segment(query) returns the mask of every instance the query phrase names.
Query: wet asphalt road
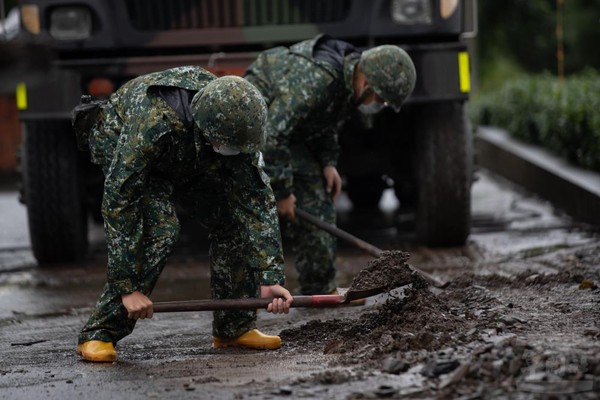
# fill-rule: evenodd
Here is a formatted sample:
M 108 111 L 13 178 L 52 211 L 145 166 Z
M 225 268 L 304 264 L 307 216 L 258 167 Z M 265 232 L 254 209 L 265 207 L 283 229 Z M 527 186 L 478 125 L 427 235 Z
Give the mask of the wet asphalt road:
M 133 335 L 119 343 L 119 362 L 106 365 L 83 363 L 75 354 L 76 337 L 104 283 L 105 275 L 106 250 L 101 227 L 92 228 L 90 258 L 82 265 L 61 265 L 50 268 L 39 268 L 31 253 L 24 207 L 17 202 L 17 192 L 9 186 L 0 195 L 0 398 L 13 399 L 47 398 L 51 399 L 180 398 L 263 398 L 265 392 L 284 396 L 288 383 L 326 370 L 329 357 L 320 353 L 298 354 L 290 344 L 275 352 L 234 351 L 212 350 L 210 333 L 211 313 L 174 313 L 158 315 L 151 321 L 140 321 Z M 473 229 L 468 246 L 452 249 L 427 249 L 414 244 L 411 228 L 399 229 L 392 209 L 398 204 L 389 192 L 384 195 L 379 213 L 357 215 L 348 211 L 348 202 L 343 199 L 339 203 L 341 227 L 381 248 L 406 250 L 411 253 L 411 263 L 425 268 L 431 273 L 447 279 L 461 274 L 460 258 L 470 259 L 481 257 L 482 252 L 497 258 L 516 252 L 558 246 L 578 246 L 598 240 L 575 227 L 569 218 L 561 214 L 548 204 L 527 194 L 484 171 L 480 171 L 473 187 Z M 209 298 L 209 278 L 206 241 L 198 238 L 204 233 L 187 226 L 181 243 L 168 265 L 152 297 L 155 301 Z M 331 310 L 296 309 L 286 316 L 273 316 L 264 312 L 259 313 L 259 328 L 271 334 L 316 319 L 325 320 L 352 315 L 357 311 L 347 308 Z M 353 277 L 371 258 L 340 242 L 338 261 L 340 287 L 348 285 Z M 290 260 L 288 264 L 288 288 L 295 289 L 295 272 Z M 315 388 L 312 397 L 319 398 L 319 389 Z M 378 299 L 370 299 L 366 307 L 372 306 Z M 379 384 L 376 377 L 366 386 Z M 445 262 L 451 256 L 453 263 Z

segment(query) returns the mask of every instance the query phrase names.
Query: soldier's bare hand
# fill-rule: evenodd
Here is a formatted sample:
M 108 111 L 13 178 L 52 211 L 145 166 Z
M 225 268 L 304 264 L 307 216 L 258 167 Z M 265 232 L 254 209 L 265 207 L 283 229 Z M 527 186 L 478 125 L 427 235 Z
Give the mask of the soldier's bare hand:
M 288 313 L 290 307 L 293 302 L 293 298 L 289 291 L 283 287 L 279 285 L 262 285 L 261 288 L 261 298 L 269 297 L 273 297 L 273 301 L 267 306 L 267 311 L 274 313 Z
M 295 216 L 295 208 L 296 198 L 294 194 L 290 194 L 287 198 L 281 199 L 277 201 L 277 206 L 278 212 L 280 216 L 289 218 L 294 220 Z
M 121 296 L 123 304 L 128 312 L 128 318 L 136 320 L 139 319 L 152 318 L 153 314 L 153 304 L 151 300 L 146 296 L 140 292 L 136 291 L 129 294 L 125 294 Z
M 335 201 L 341 192 L 342 181 L 336 167 L 331 165 L 324 167 L 323 172 L 326 183 L 326 188 L 327 192 L 331 195 L 333 200 Z

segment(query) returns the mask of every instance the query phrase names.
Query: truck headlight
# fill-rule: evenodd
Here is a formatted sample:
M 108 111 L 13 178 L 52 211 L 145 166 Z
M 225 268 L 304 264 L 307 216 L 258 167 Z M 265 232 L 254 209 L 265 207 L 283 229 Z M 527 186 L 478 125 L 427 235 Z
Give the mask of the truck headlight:
M 21 15 L 21 22 L 25 29 L 31 33 L 36 35 L 40 33 L 39 7 L 36 5 L 31 5 L 27 4 L 22 6 L 20 11 Z
M 84 7 L 72 6 L 74 7 L 60 7 L 53 10 L 50 15 L 50 27 L 49 31 L 51 36 L 58 40 L 75 40 L 84 39 L 90 37 L 92 29 L 92 20 L 90 10 Z
M 441 0 L 440 3 L 440 15 L 441 15 L 443 19 L 447 19 L 451 17 L 457 9 L 459 0 Z
M 432 24 L 432 9 L 431 0 L 392 0 L 391 5 L 391 16 L 393 21 L 400 24 Z

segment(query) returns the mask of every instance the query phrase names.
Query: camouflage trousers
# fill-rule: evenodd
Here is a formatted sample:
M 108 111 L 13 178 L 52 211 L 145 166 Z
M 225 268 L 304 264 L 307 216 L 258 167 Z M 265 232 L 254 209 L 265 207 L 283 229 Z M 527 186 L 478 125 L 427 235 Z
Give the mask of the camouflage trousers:
M 307 295 L 316 294 L 329 294 L 336 288 L 335 275 L 336 239 L 328 233 L 313 225 L 297 218 L 294 222 L 282 221 L 283 233 L 291 245 L 291 249 L 294 254 L 295 267 L 297 271 L 301 294 Z M 291 146 L 294 186 L 294 194 L 297 199 L 296 206 L 334 225 L 337 217 L 331 196 L 327 193 L 322 168 L 317 161 L 303 144 L 295 144 Z
M 240 252 L 233 251 L 242 240 L 241 236 L 246 231 L 238 229 L 231 221 L 230 210 L 222 206 L 228 203 L 223 192 L 215 189 L 221 187 L 218 170 L 195 178 L 186 184 L 185 189 L 179 192 L 166 180 L 151 177 L 143 196 L 141 208 L 144 224 L 143 270 L 138 271 L 139 290 L 146 295 L 150 296 L 179 236 L 180 226 L 175 207 L 176 203 L 188 211 L 190 216 L 199 218 L 210 231 L 211 298 L 238 298 L 259 297 L 259 276 Z M 120 295 L 110 290 L 106 284 L 87 322 L 80 332 L 78 339 L 79 344 L 92 339 L 115 343 L 133 332 L 136 322 L 129 319 Z M 120 129 L 118 117 L 109 109 L 104 111 L 104 126 L 91 138 L 90 147 L 93 160 L 101 165 L 105 176 L 110 165 L 111 155 L 114 150 Z M 213 335 L 225 338 L 236 337 L 256 327 L 256 311 L 214 311 L 213 316 Z

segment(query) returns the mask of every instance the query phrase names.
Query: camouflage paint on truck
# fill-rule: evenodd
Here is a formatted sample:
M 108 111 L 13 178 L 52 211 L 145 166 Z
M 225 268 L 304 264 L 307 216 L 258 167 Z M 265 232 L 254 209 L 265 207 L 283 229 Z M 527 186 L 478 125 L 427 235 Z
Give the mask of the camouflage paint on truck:
M 38 135 L 67 136 L 73 136 L 65 122 L 82 94 L 102 98 L 134 76 L 182 65 L 199 65 L 219 75 L 232 74 L 240 75 L 260 51 L 279 45 L 289 45 L 322 33 L 350 42 L 362 50 L 381 44 L 395 44 L 404 48 L 413 58 L 417 71 L 417 85 L 407 104 L 398 115 L 384 112 L 342 136 L 343 155 L 339 167 L 348 179 L 348 191 L 356 206 L 374 204 L 383 189 L 380 176 L 384 174 L 394 179 L 396 192 L 404 207 L 416 207 L 417 230 L 421 239 L 430 244 L 453 244 L 465 242 L 470 224 L 464 210 L 471 203 L 465 187 L 470 168 L 467 126 L 461 113 L 470 91 L 469 54 L 463 36 L 473 28 L 474 0 L 144 0 L 20 0 L 22 25 L 21 40 L 50 44 L 57 56 L 46 85 L 20 86 L 20 117 L 25 123 L 26 145 L 36 146 Z M 445 167 L 435 160 L 429 160 L 428 172 L 421 174 L 415 155 L 439 150 L 454 152 L 452 143 L 437 143 L 435 137 L 441 128 L 449 136 L 459 132 L 461 172 L 449 177 L 435 177 L 435 171 Z M 424 199 L 435 195 L 434 188 L 422 193 L 421 184 L 440 186 L 439 180 L 449 180 L 462 188 L 460 194 L 446 193 L 461 211 L 458 219 L 448 218 L 437 203 L 422 206 Z M 49 210 L 47 205 L 35 205 L 37 197 L 25 193 L 52 190 L 40 187 L 26 176 L 40 163 L 35 163 L 24 172 L 24 196 L 28 208 L 42 208 L 38 212 L 60 214 L 61 210 Z M 94 206 L 89 194 L 95 192 L 89 176 L 94 169 L 79 160 L 76 167 L 85 175 L 72 180 L 84 183 L 79 193 L 83 198 L 83 207 Z M 30 220 L 30 231 L 34 231 L 34 254 L 48 233 L 44 227 Z M 423 120 L 434 117 L 455 127 L 424 125 Z M 62 255 L 44 256 L 51 250 L 39 250 L 38 260 L 65 259 Z M 69 237 L 55 243 L 54 248 L 69 246 Z M 56 196 L 64 199 L 75 194 L 70 193 Z M 441 229 L 434 220 L 445 221 Z M 77 235 L 81 230 L 76 228 L 71 235 Z M 28 157 L 39 157 L 38 151 Z

